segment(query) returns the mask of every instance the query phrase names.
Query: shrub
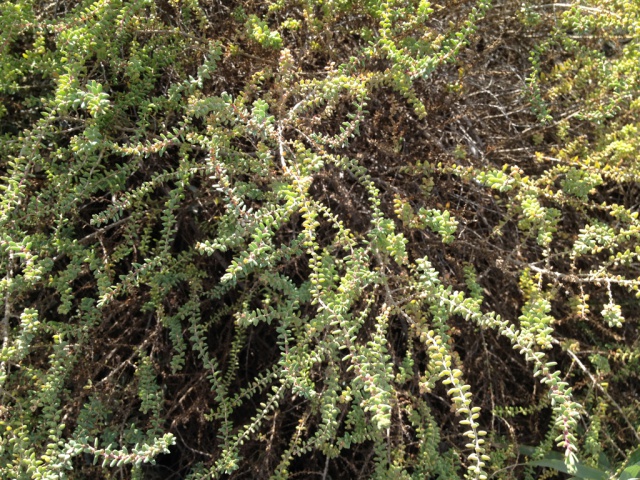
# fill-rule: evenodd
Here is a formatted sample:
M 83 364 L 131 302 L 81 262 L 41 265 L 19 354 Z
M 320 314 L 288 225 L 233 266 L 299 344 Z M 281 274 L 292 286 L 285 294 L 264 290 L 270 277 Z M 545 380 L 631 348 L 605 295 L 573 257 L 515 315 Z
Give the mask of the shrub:
M 599 0 L 542 5 L 526 2 L 456 1 L 441 5 L 412 0 L 319 2 L 315 0 L 233 3 L 188 0 L 20 1 L 0 3 L 0 166 L 3 178 L 0 211 L 2 346 L 0 357 L 0 472 L 3 478 L 284 478 L 317 475 L 335 478 L 526 478 L 558 472 L 630 476 L 636 467 L 640 422 L 637 396 L 639 264 L 639 7 L 635 1 Z

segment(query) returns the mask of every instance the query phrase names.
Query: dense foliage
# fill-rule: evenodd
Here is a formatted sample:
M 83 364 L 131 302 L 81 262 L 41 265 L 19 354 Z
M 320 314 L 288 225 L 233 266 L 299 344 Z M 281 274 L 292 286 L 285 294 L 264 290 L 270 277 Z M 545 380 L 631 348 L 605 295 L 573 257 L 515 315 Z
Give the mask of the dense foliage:
M 550 478 L 565 472 L 580 478 L 633 478 L 640 469 L 640 336 L 640 3 L 636 0 L 515 1 L 337 0 L 17 0 L 0 2 L 0 306 L 0 478 L 394 478 Z

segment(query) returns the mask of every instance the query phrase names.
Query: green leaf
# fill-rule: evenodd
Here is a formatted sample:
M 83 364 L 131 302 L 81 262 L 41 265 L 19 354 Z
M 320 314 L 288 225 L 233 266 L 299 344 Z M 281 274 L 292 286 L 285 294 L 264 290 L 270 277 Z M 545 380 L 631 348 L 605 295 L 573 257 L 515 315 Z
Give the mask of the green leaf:
M 587 480 L 608 480 L 609 476 L 607 473 L 595 468 L 586 465 L 578 461 L 576 464 L 576 472 L 569 472 L 569 470 L 565 463 L 563 455 L 557 452 L 548 452 L 543 459 L 528 462 L 528 465 L 549 468 L 568 474 L 573 474 L 575 478 Z
M 618 480 L 634 480 L 640 477 L 640 447 L 630 454 L 627 460 L 627 465 L 618 478 Z

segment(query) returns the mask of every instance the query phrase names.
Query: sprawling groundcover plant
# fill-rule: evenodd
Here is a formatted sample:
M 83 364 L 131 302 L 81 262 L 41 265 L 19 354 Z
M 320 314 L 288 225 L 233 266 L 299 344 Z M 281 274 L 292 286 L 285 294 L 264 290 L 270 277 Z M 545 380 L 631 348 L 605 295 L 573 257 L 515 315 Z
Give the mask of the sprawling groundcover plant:
M 9 479 L 152 478 L 255 478 L 528 479 L 569 473 L 576 478 L 634 478 L 640 468 L 640 349 L 638 332 L 640 271 L 640 4 L 635 0 L 514 1 L 336 0 L 17 0 L 0 2 L 0 477 Z

